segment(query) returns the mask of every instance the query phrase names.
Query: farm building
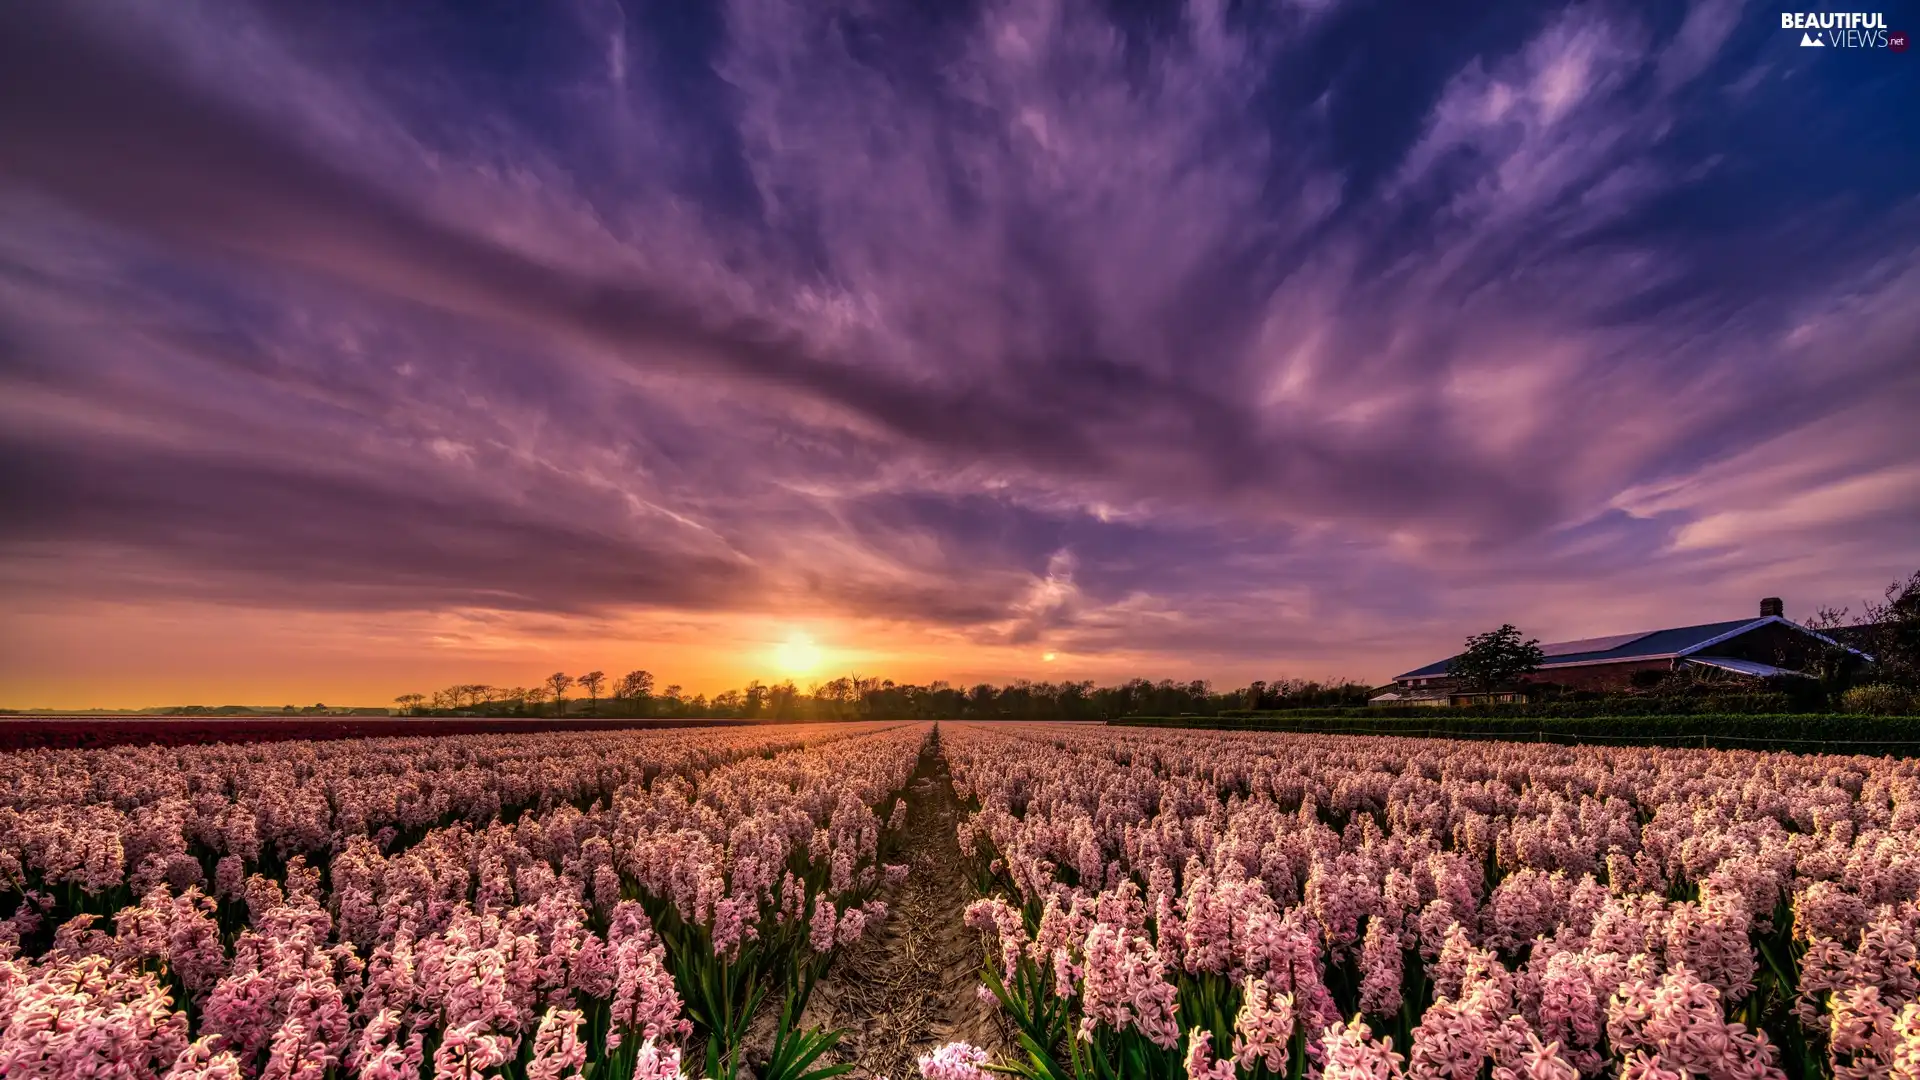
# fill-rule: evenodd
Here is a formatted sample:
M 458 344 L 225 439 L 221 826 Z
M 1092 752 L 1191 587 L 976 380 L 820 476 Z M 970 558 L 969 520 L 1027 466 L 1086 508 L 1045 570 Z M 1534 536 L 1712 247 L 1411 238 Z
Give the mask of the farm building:
M 1672 671 L 1692 667 L 1752 678 L 1802 675 L 1825 649 L 1849 647 L 1785 618 L 1779 598 L 1763 599 L 1758 617 L 1543 644 L 1544 660 L 1528 681 L 1581 690 L 1620 690 L 1629 687 L 1638 673 Z M 1373 699 L 1377 705 L 1460 705 L 1492 700 L 1488 695 L 1463 693 L 1448 675 L 1452 657 L 1395 676 L 1396 689 Z

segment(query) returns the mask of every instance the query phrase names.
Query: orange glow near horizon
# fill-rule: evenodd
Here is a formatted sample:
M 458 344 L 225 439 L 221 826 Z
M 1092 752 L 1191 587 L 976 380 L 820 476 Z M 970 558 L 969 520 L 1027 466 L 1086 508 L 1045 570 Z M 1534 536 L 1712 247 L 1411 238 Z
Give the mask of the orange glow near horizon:
M 1120 680 L 1137 675 L 1180 677 L 1192 668 L 1176 658 L 1137 653 L 1071 656 L 944 628 L 889 620 L 812 616 L 796 624 L 775 613 L 649 613 L 607 618 L 493 611 L 354 613 L 276 611 L 207 605 L 90 604 L 12 613 L 0 623 L 0 707 L 19 709 L 137 708 L 189 704 L 388 706 L 397 695 L 468 683 L 536 687 L 552 672 L 604 671 L 611 681 L 638 667 L 653 672 L 658 690 L 678 684 L 688 696 L 791 680 L 803 690 L 837 676 L 857 674 L 903 682 L 1004 683 L 1018 678 Z

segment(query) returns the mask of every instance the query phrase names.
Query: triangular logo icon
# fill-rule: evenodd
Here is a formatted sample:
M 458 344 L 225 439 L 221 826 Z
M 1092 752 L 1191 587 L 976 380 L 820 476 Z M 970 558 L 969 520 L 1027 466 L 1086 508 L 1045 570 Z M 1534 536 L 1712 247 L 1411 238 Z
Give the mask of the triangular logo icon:
M 1814 38 L 1808 33 L 1803 32 L 1802 47 L 1824 47 L 1825 44 L 1823 40 Z

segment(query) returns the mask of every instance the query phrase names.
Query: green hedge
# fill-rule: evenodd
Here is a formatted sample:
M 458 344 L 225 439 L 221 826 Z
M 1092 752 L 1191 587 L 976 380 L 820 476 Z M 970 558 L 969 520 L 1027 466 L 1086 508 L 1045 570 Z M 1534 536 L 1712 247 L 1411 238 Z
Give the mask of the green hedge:
M 1474 715 L 1468 710 L 1427 707 L 1414 716 L 1380 715 L 1384 709 L 1352 710 L 1333 716 L 1268 716 L 1220 719 L 1181 717 L 1136 717 L 1113 721 L 1114 725 L 1456 738 L 1476 737 L 1539 742 L 1688 746 L 1920 756 L 1920 717 L 1874 717 L 1851 714 L 1711 714 L 1566 718 Z

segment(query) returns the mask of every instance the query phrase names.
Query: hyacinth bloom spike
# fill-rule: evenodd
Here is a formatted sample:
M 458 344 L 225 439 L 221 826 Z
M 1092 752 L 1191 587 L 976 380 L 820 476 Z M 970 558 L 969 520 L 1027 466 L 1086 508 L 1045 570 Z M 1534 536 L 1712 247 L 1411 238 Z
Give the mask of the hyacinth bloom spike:
M 989 1059 L 987 1051 L 963 1042 L 950 1042 L 918 1057 L 917 1064 L 920 1075 L 926 1080 L 989 1080 L 985 1068 Z
M 1357 1018 L 1344 1025 L 1330 1025 L 1324 1031 L 1320 1044 L 1323 1080 L 1396 1080 L 1403 1076 L 1401 1066 L 1403 1059 L 1382 1041 L 1375 1040 L 1369 1027 Z

